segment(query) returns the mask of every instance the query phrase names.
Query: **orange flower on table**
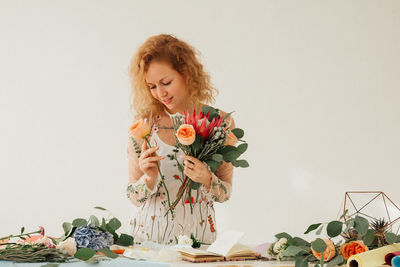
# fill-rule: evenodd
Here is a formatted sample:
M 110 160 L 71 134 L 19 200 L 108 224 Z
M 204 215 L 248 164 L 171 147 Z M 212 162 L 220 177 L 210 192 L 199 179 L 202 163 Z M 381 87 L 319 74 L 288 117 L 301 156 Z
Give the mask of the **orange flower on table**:
M 336 253 L 335 246 L 333 242 L 331 240 L 327 239 L 323 239 L 323 240 L 326 244 L 327 247 L 323 254 L 323 257 L 324 261 L 328 261 L 335 257 Z M 311 247 L 312 252 L 314 256 L 318 259 L 321 259 L 321 253 L 318 253 Z
M 143 119 L 137 121 L 130 126 L 129 132 L 132 137 L 137 140 L 143 139 L 143 138 L 149 134 L 151 129 L 149 123 L 148 125 L 147 119 L 143 120 Z
M 367 251 L 368 251 L 368 248 L 361 239 L 356 241 L 352 241 L 347 243 L 342 244 L 340 248 L 340 253 L 346 261 L 350 256 L 357 254 Z
M 182 124 L 178 129 L 176 133 L 177 138 L 179 142 L 183 145 L 190 145 L 195 141 L 196 137 L 196 133 L 193 126 L 189 124 Z
M 226 140 L 225 145 L 228 145 L 235 146 L 238 141 L 237 137 L 230 131 L 227 136 Z

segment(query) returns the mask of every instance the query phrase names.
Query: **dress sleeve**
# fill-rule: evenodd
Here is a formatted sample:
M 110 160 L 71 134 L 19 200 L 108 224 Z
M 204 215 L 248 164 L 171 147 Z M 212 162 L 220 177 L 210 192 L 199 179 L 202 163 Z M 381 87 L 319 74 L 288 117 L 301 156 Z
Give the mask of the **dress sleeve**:
M 140 169 L 138 163 L 138 157 L 141 155 L 135 151 L 133 142 L 137 142 L 139 147 L 141 147 L 141 143 L 140 143 L 135 140 L 132 140 L 130 136 L 128 139 L 128 147 L 127 152 L 129 172 L 129 181 L 126 188 L 126 193 L 128 198 L 134 205 L 139 207 L 143 205 L 147 199 L 157 192 L 159 187 L 160 178 L 159 175 L 153 189 L 150 189 L 147 185 L 145 180 L 146 176 Z
M 140 179 L 134 182 L 129 182 L 126 189 L 127 196 L 128 198 L 134 205 L 139 207 L 143 205 L 149 197 L 150 197 L 158 191 L 158 183 L 155 184 L 153 190 L 150 189 L 147 185 L 145 181 L 145 175 L 143 175 Z
M 212 200 L 218 202 L 225 202 L 230 198 L 232 190 L 233 166 L 231 163 L 223 162 L 212 175 L 210 186 L 210 188 L 208 189 L 202 185 L 202 190 L 204 194 L 208 200 Z

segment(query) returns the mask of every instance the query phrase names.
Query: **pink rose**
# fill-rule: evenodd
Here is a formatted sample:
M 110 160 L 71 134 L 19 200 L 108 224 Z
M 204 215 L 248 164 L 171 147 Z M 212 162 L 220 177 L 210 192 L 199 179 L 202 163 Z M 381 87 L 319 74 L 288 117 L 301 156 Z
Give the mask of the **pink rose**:
M 56 248 L 62 250 L 66 251 L 68 254 L 68 255 L 72 256 L 76 253 L 77 249 L 77 247 L 76 242 L 74 238 L 69 237 L 64 241 L 59 243 Z

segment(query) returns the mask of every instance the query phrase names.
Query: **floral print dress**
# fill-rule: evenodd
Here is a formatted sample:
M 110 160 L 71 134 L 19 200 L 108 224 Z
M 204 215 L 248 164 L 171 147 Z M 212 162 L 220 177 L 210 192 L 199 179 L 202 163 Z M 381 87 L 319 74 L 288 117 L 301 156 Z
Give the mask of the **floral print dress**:
M 210 189 L 208 190 L 202 185 L 198 188 L 191 191 L 191 197 L 187 196 L 183 196 L 181 200 L 174 209 L 174 217 L 172 217 L 170 212 L 167 212 L 169 207 L 166 192 L 162 185 L 160 175 L 158 175 L 158 180 L 153 189 L 154 190 L 150 190 L 144 180 L 145 175 L 141 176 L 137 181 L 128 183 L 126 192 L 129 199 L 136 207 L 129 221 L 130 233 L 133 237 L 135 243 L 139 243 L 143 241 L 152 241 L 163 244 L 176 244 L 179 235 L 184 235 L 191 236 L 192 233 L 196 239 L 204 243 L 212 243 L 216 238 L 215 215 L 213 205 L 214 201 L 223 202 L 229 199 L 231 192 L 231 184 L 226 182 L 220 178 L 232 177 L 233 171 L 233 165 L 224 162 L 212 175 Z M 153 127 L 150 142 L 152 146 L 158 145 L 159 147 L 157 154 L 165 157 L 161 162 L 161 171 L 165 178 L 165 184 L 168 189 L 171 203 L 172 204 L 184 179 L 183 164 L 181 157 L 183 151 L 162 141 L 157 133 L 157 127 Z M 131 143 L 128 148 L 129 164 L 132 164 L 132 170 L 141 172 L 138 166 L 138 159 Z

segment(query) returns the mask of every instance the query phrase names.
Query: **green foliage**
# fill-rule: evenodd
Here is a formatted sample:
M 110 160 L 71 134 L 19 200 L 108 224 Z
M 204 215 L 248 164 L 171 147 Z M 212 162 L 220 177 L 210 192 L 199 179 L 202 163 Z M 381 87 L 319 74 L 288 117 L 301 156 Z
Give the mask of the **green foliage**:
M 232 132 L 236 137 L 238 139 L 242 138 L 244 136 L 244 132 L 243 130 L 239 128 L 236 128 L 231 130 Z
M 343 223 L 339 221 L 332 221 L 328 223 L 327 228 L 327 232 L 328 236 L 332 238 L 337 236 L 341 234 L 342 230 Z
M 100 252 L 104 254 L 108 257 L 113 259 L 118 257 L 118 254 L 115 253 L 109 249 L 105 248 L 97 250 L 97 252 Z
M 92 249 L 88 248 L 81 248 L 77 250 L 77 251 L 74 255 L 74 257 L 79 259 L 85 261 L 89 259 L 95 255 L 96 253 L 96 251 Z
M 315 234 L 320 235 L 326 224 L 326 234 L 331 238 L 335 238 L 340 236 L 347 242 L 358 239 L 363 240 L 366 245 L 371 249 L 398 242 L 400 242 L 400 236 L 386 230 L 388 224 L 383 220 L 375 220 L 369 224 L 368 220 L 361 216 L 358 215 L 353 218 L 348 219 L 345 221 L 334 220 L 327 223 L 318 223 L 310 225 L 304 233 L 304 235 L 316 230 Z M 319 238 L 310 243 L 303 239 L 298 237 L 293 237 L 289 234 L 285 232 L 274 235 L 278 240 L 284 237 L 287 239 L 286 247 L 282 254 L 286 259 L 294 258 L 295 262 L 295 266 L 305 267 L 308 266 L 308 262 L 314 262 L 316 266 L 324 266 L 325 264 L 323 257 L 318 261 L 316 257 L 312 253 L 311 248 L 318 253 L 322 253 L 326 250 L 327 246 L 324 240 Z M 340 266 L 346 264 L 346 262 L 338 251 L 338 249 L 343 240 L 341 240 L 335 244 L 337 255 L 327 263 L 327 266 Z M 268 254 L 275 256 L 274 252 L 270 249 Z M 340 218 L 344 218 L 347 212 L 346 210 Z
M 64 222 L 62 226 L 64 231 L 65 235 L 69 235 L 67 234 L 71 231 L 72 227 L 72 224 L 68 222 Z
M 196 239 L 193 234 L 193 232 L 190 237 L 191 238 L 193 242 L 192 247 L 195 248 L 200 248 L 201 244 L 201 242 Z
M 118 245 L 125 246 L 129 246 L 133 244 L 133 237 L 130 235 L 129 235 L 122 233 L 118 239 L 119 240 L 115 243 Z
M 301 247 L 295 246 L 291 246 L 287 247 L 283 253 L 283 256 L 289 257 L 293 257 L 300 253 L 301 252 L 303 252 L 303 249 Z
M 197 182 L 191 181 L 190 184 L 190 188 L 193 190 L 198 190 L 196 189 L 200 188 L 201 184 Z
M 318 224 L 313 224 L 308 227 L 308 229 L 303 233 L 306 234 L 307 234 L 311 232 L 312 231 L 316 230 L 322 223 L 316 223 Z
M 209 119 L 208 119 L 211 123 L 212 119 L 213 119 L 219 115 L 219 110 L 214 108 L 214 107 L 206 105 L 203 105 L 202 108 L 202 112 L 205 114 L 209 113 Z
M 342 256 L 343 255 L 339 255 L 337 256 L 330 261 L 329 262 L 327 265 L 328 266 L 337 266 L 344 265 L 346 262 Z
M 324 227 L 325 226 L 321 225 L 316 232 L 316 235 L 320 235 Z
M 90 223 L 96 226 L 97 227 L 101 226 L 100 225 L 99 221 L 96 216 L 92 215 L 91 215 L 89 219 L 89 223 Z
M 287 234 L 289 233 L 283 232 L 281 233 L 279 233 L 274 236 L 278 239 L 283 238 L 289 239 L 288 240 L 292 238 L 291 235 Z
M 360 216 L 356 216 L 354 220 L 354 226 L 356 230 L 358 233 L 358 239 L 360 239 L 367 233 L 369 226 L 369 224 L 368 220 Z
M 81 226 L 86 225 L 88 224 L 87 220 L 86 220 L 82 218 L 76 218 L 78 219 L 74 219 L 72 223 L 73 226 L 76 227 L 77 227 Z
M 114 217 L 114 218 L 111 219 L 107 225 L 108 226 L 115 232 L 117 230 L 121 227 L 121 223 L 118 219 Z
M 209 159 L 204 161 L 210 168 L 212 172 L 215 172 L 218 167 L 221 164 L 211 159 Z
M 396 234 L 392 233 L 385 233 L 386 242 L 389 244 L 393 244 L 397 239 L 397 238 Z
M 318 253 L 322 253 L 326 250 L 327 246 L 325 242 L 321 238 L 317 238 L 316 240 L 311 243 L 311 247 Z
M 299 255 L 300 256 L 296 256 L 295 259 L 295 267 L 308 267 L 308 262 L 306 257 Z
M 294 237 L 290 239 L 288 239 L 288 243 L 289 247 L 291 245 L 297 246 L 310 247 L 310 243 L 307 241 L 299 237 Z
M 238 145 L 237 149 L 239 153 L 240 152 L 242 154 L 247 150 L 248 146 L 248 145 L 247 143 L 243 143 L 239 145 Z

